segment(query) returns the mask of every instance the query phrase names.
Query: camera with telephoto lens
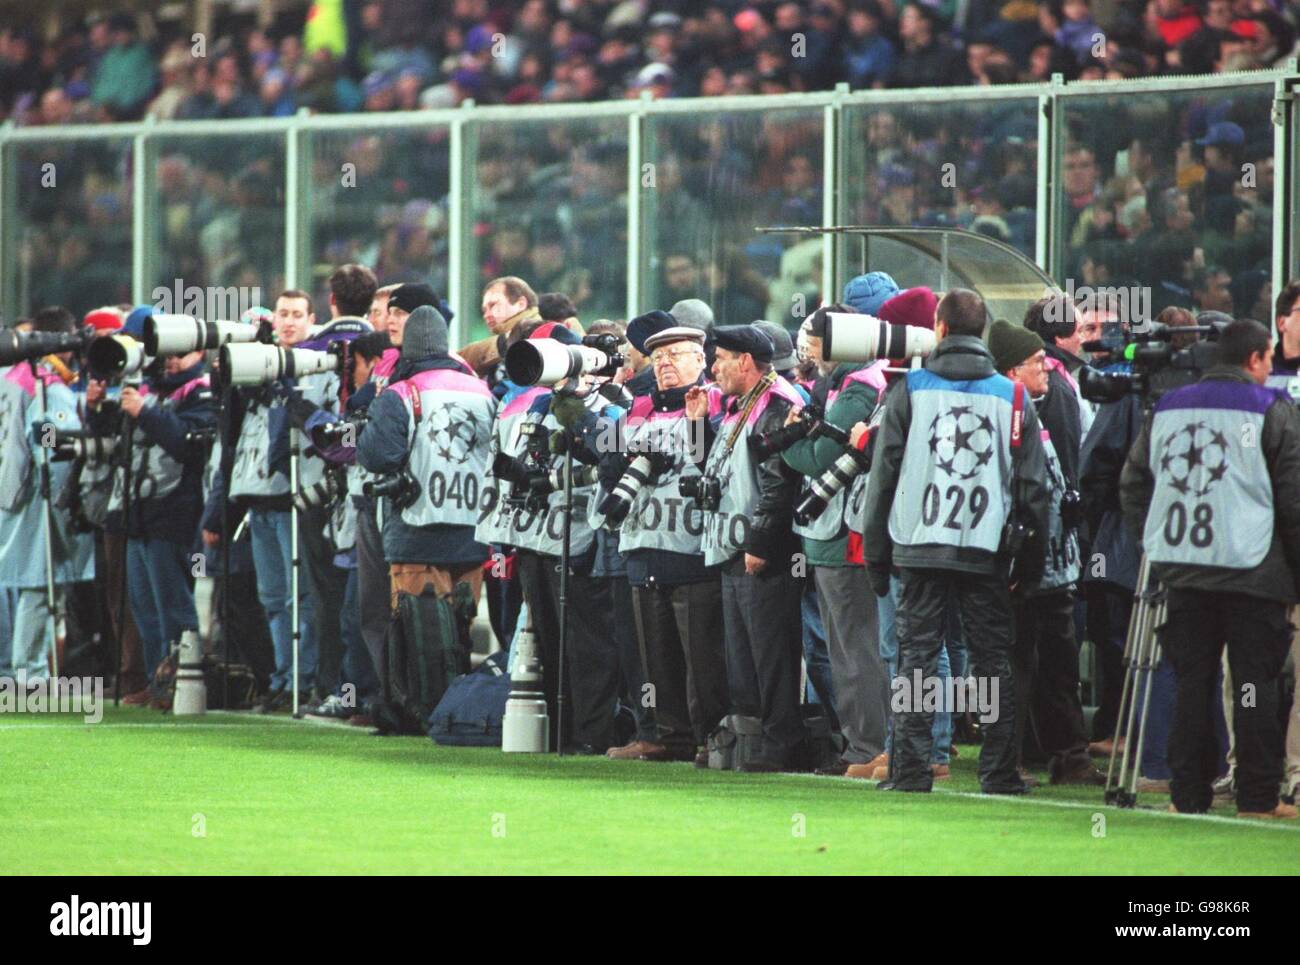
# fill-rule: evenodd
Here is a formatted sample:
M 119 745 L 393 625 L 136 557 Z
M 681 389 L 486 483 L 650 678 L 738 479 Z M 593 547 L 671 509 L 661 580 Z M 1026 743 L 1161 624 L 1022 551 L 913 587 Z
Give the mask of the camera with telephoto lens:
M 220 349 L 220 366 L 223 377 L 230 385 L 266 385 L 285 379 L 295 379 L 314 374 L 331 372 L 340 373 L 345 370 L 349 353 L 345 339 L 329 343 L 325 350 L 290 348 L 261 344 L 225 344 Z
M 653 487 L 661 474 L 671 469 L 674 463 L 673 456 L 656 451 L 647 451 L 636 455 L 630 462 L 613 489 L 605 498 L 599 507 L 606 520 L 614 525 L 620 524 L 626 517 L 633 502 L 644 486 L 649 485 Z
M 68 431 L 55 429 L 50 458 L 52 462 L 63 462 L 77 460 L 93 464 L 107 463 L 113 459 L 120 437 L 113 435 L 99 436 L 80 431 Z
M 848 443 L 846 434 L 845 451 L 838 456 L 832 465 L 810 483 L 809 491 L 796 506 L 793 516 L 800 526 L 806 526 L 821 515 L 832 500 L 842 491 L 849 487 L 860 474 L 870 471 L 872 459 L 873 446 L 870 440 L 861 450 Z M 867 432 L 873 436 L 883 421 L 885 405 L 877 405 L 867 425 Z
M 680 496 L 693 500 L 697 508 L 706 512 L 715 512 L 719 508 L 721 499 L 721 484 L 719 479 L 709 474 L 697 476 L 684 476 L 679 480 L 678 489 Z
M 243 322 L 222 320 L 207 322 L 188 315 L 168 314 L 155 314 L 145 319 L 143 330 L 143 342 L 146 353 L 153 357 L 168 355 L 183 355 L 194 351 L 218 349 L 227 344 L 261 342 L 269 345 L 273 338 L 273 330 L 268 320 L 252 326 Z
M 611 376 L 627 364 L 625 357 L 618 352 L 619 340 L 614 334 L 585 335 L 579 345 L 567 345 L 552 339 L 523 339 L 508 349 L 505 356 L 505 367 L 510 381 L 521 386 L 543 385 L 552 386 L 561 381 L 585 375 L 598 376 Z
M 826 421 L 823 408 L 815 403 L 810 403 L 799 409 L 797 421 L 766 433 L 760 433 L 749 438 L 748 443 L 752 457 L 758 461 L 763 461 L 778 453 L 783 452 L 800 440 L 824 437 L 847 446 L 849 439 L 848 432 Z
M 69 352 L 81 352 L 86 342 L 86 336 L 80 333 L 36 332 L 21 332 L 11 329 L 0 329 L 0 366 L 8 366 L 54 354 Z
M 412 505 L 420 495 L 420 486 L 417 480 L 405 470 L 363 482 L 362 491 L 364 496 L 373 499 L 387 496 L 398 511 L 403 510 Z
M 825 312 L 825 332 L 822 338 L 822 356 L 825 361 L 860 363 L 884 359 L 903 360 L 928 356 L 936 346 L 935 333 L 930 329 L 914 326 L 892 324 L 869 315 L 851 313 Z
M 368 414 L 363 411 L 348 416 L 335 422 L 316 426 L 312 429 L 310 434 L 313 444 L 317 450 L 324 450 L 336 446 L 354 447 L 363 429 L 369 420 Z
M 130 336 L 120 333 L 114 333 L 93 337 L 85 349 L 85 361 L 88 372 L 95 379 L 107 382 L 127 382 L 139 380 L 153 360 L 148 354 L 144 345 Z
M 1103 355 L 1116 362 L 1129 362 L 1132 368 L 1130 372 L 1104 372 L 1089 364 L 1080 368 L 1077 374 L 1080 395 L 1088 401 L 1100 404 L 1118 401 L 1131 393 L 1150 399 L 1154 391 L 1152 377 L 1158 373 L 1171 373 L 1193 379 L 1218 362 L 1218 340 L 1227 323 L 1215 322 L 1207 325 L 1173 326 L 1149 321 L 1140 332 L 1129 332 L 1083 343 L 1082 349 L 1096 356 Z M 1202 334 L 1207 339 L 1177 350 L 1171 343 L 1176 337 Z
M 532 438 L 523 458 L 514 457 L 498 452 L 494 458 L 491 471 L 493 476 L 510 484 L 510 488 L 501 501 L 515 509 L 526 508 L 536 512 L 544 510 L 551 494 L 564 488 L 564 469 L 550 467 L 551 453 L 547 450 L 534 448 L 536 438 L 545 438 L 548 434 L 543 426 L 535 426 L 541 431 Z M 591 485 L 597 480 L 596 466 L 578 465 L 573 468 L 573 487 L 578 488 Z

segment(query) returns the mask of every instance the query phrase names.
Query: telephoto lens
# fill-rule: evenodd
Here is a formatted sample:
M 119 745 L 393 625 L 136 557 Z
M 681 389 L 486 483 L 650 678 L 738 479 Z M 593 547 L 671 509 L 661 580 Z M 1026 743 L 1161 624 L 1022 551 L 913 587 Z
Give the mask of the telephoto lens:
M 85 358 L 88 371 L 94 378 L 107 381 L 128 379 L 140 374 L 150 361 L 143 344 L 129 336 L 120 333 L 100 336 L 91 340 L 86 350 Z
M 822 346 L 822 356 L 826 361 L 847 362 L 867 362 L 882 358 L 900 360 L 929 356 L 937 343 L 933 330 L 914 326 L 892 324 L 869 315 L 847 313 L 827 312 L 825 333 Z
M 50 456 L 51 461 L 62 462 L 80 459 L 85 462 L 95 464 L 107 462 L 113 457 L 120 437 L 87 435 L 77 431 L 56 430 Z
M 145 319 L 142 338 L 147 354 L 153 357 L 171 354 L 187 354 L 191 351 L 216 349 L 230 343 L 251 343 L 267 337 L 262 326 L 223 320 L 207 322 L 188 315 L 156 314 Z
M 341 371 L 344 356 L 339 352 L 280 347 L 260 344 L 228 344 L 221 347 L 220 364 L 225 378 L 231 385 L 264 385 L 288 378 L 297 378 L 320 373 Z
M 849 446 L 822 474 L 812 480 L 808 494 L 795 506 L 794 517 L 799 525 L 806 526 L 819 517 L 834 498 L 854 481 L 855 477 L 870 470 L 870 454 Z
M 629 464 L 612 491 L 608 494 L 600 506 L 599 511 L 610 524 L 618 525 L 625 519 L 635 499 L 645 485 L 653 485 L 670 460 L 662 454 L 654 451 L 637 455 Z
M 526 386 L 538 385 L 551 386 L 563 380 L 587 374 L 593 375 L 602 374 L 614 363 L 621 363 L 621 357 L 587 345 L 566 345 L 552 339 L 523 339 L 506 351 L 505 364 L 508 378 L 517 385 Z
M 7 366 L 53 354 L 68 352 L 79 352 L 85 344 L 84 336 L 79 333 L 19 332 L 12 329 L 0 329 L 0 366 Z

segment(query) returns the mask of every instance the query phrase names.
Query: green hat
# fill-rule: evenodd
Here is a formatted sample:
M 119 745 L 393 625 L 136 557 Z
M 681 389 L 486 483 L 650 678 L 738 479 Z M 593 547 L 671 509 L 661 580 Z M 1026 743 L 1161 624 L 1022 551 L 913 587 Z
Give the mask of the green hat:
M 993 322 L 987 334 L 987 343 L 994 360 L 996 370 L 1003 373 L 1018 366 L 1045 348 L 1044 343 L 1039 335 L 1021 326 L 1000 319 Z

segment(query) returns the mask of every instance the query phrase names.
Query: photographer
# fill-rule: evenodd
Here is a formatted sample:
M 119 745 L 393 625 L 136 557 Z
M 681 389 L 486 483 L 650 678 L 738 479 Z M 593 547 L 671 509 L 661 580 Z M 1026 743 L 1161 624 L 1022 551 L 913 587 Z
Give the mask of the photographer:
M 1124 465 L 1120 494 L 1126 523 L 1144 548 L 1156 576 L 1168 590 L 1168 617 L 1160 641 L 1177 677 L 1177 692 L 1169 751 L 1173 807 L 1182 812 L 1203 813 L 1211 808 L 1218 759 L 1211 710 L 1217 703 L 1217 676 L 1224 645 L 1239 701 L 1233 704 L 1238 817 L 1297 818 L 1296 807 L 1279 803 L 1282 734 L 1278 719 L 1279 678 L 1292 637 L 1287 608 L 1297 601 L 1297 564 L 1300 560 L 1300 418 L 1290 397 L 1263 387 L 1273 364 L 1268 329 L 1246 318 L 1229 325 L 1218 341 L 1219 361 L 1198 383 L 1168 391 L 1157 401 Z
M 1012 599 L 1015 630 L 1014 662 L 1018 753 L 1025 754 L 1026 734 L 1033 734 L 1039 747 L 1049 756 L 1049 771 L 1052 784 L 1104 784 L 1104 778 L 1089 760 L 1079 688 L 1079 653 L 1075 639 L 1073 590 L 1080 573 L 1075 482 L 1058 452 L 1053 428 L 1060 431 L 1066 447 L 1078 444 L 1078 418 L 1072 395 L 1064 396 L 1065 406 L 1057 405 L 1069 386 L 1052 385 L 1042 339 L 1031 331 L 1000 320 L 991 325 L 987 340 L 997 371 L 1026 389 L 1040 417 L 1047 478 L 1051 497 L 1043 575 L 1037 583 L 1020 586 Z
M 310 438 L 290 425 L 290 402 L 297 397 L 328 409 L 337 404 L 338 377 L 334 372 L 307 376 L 299 380 L 281 378 L 264 385 L 232 392 L 232 408 L 223 447 L 233 453 L 228 497 L 222 473 L 217 476 L 203 518 L 203 542 L 209 548 L 220 544 L 220 500 L 228 498 L 233 511 L 230 525 L 237 528 L 239 519 L 247 511 L 260 601 L 267 614 L 277 661 L 268 693 L 258 708 L 264 713 L 288 706 L 293 693 L 292 558 L 292 500 L 308 498 L 324 481 L 325 465 L 318 457 L 303 458 L 299 464 L 298 493 L 290 493 L 291 449 L 294 443 L 304 454 L 312 444 Z M 299 630 L 298 691 L 308 705 L 320 701 L 309 693 L 314 689 L 318 660 L 315 620 L 316 593 L 311 566 L 303 566 L 298 588 Z M 307 293 L 291 289 L 277 297 L 273 325 L 276 341 L 284 349 L 305 342 L 315 319 Z
M 48 658 L 56 643 L 49 631 L 52 624 L 47 593 L 45 514 L 48 508 L 40 486 L 42 460 L 50 453 L 40 450 L 49 426 L 65 432 L 81 429 L 76 397 L 60 372 L 70 373 L 74 353 L 68 352 L 39 360 L 34 367 L 25 360 L 0 370 L 0 591 L 12 591 L 12 637 L 2 643 L 10 648 L 9 669 L 32 680 L 49 677 Z M 51 513 L 54 591 L 67 584 L 93 579 L 93 540 L 89 535 L 72 532 L 65 513 Z M 61 306 L 39 310 L 33 318 L 33 332 L 71 336 L 75 330 L 75 318 Z M 49 467 L 51 496 L 63 485 L 71 466 L 56 462 Z M 46 386 L 46 402 L 43 410 L 37 378 Z
M 799 704 L 800 672 L 800 582 L 793 574 L 793 558 L 800 544 L 792 529 L 792 510 L 799 478 L 775 452 L 759 463 L 751 456 L 750 438 L 782 428 L 790 411 L 803 405 L 797 391 L 771 369 L 774 349 L 771 338 L 754 325 L 717 326 L 711 332 L 716 351 L 713 373 L 718 386 L 729 399 L 716 426 L 710 416 L 708 390 L 696 385 L 685 394 L 686 415 L 710 443 L 699 491 L 715 498 L 706 499 L 702 548 L 707 565 L 720 568 L 728 685 L 732 712 L 762 721 L 761 750 L 744 769 L 760 772 L 777 772 L 795 764 L 792 756 L 805 734 Z
M 489 446 L 496 403 L 486 385 L 449 352 L 447 323 L 438 310 L 426 304 L 413 310 L 403 324 L 401 358 L 385 390 L 370 403 L 368 424 L 357 440 L 357 461 L 369 472 L 382 475 L 405 474 L 407 492 L 384 500 L 383 551 L 389 566 L 391 608 L 396 612 L 399 593 L 420 597 L 430 588 L 441 600 L 451 597 L 458 584 L 466 583 L 476 604 L 482 587 L 482 565 L 488 556 L 488 548 L 474 539 L 474 527 L 485 490 L 481 488 L 488 471 Z M 386 664 L 380 669 L 381 675 L 399 672 Z
M 827 638 L 836 709 L 846 746 L 839 760 L 823 771 L 858 778 L 869 778 L 884 758 L 888 687 L 878 639 L 878 612 L 862 565 L 847 562 L 848 529 L 844 522 L 846 493 L 842 491 L 807 525 L 794 524 L 814 578 Z M 867 364 L 829 362 L 822 359 L 822 338 L 811 334 L 804 336 L 808 356 L 815 361 L 818 377 L 812 388 L 812 402 L 824 410 L 826 423 L 848 430 L 857 422 L 868 422 L 885 388 L 885 359 Z M 808 494 L 810 481 L 822 475 L 844 453 L 844 445 L 823 435 L 801 438 L 782 453 L 784 462 L 807 479 L 801 496 Z M 852 307 L 833 305 L 818 309 L 809 320 L 810 331 L 824 331 L 827 311 L 853 313 Z M 798 422 L 798 413 L 792 411 L 786 421 L 787 426 Z
M 609 752 L 611 758 L 655 761 L 690 760 L 707 765 L 707 737 L 727 712 L 726 668 L 723 650 L 721 583 L 716 569 L 706 568 L 701 549 L 702 515 L 690 499 L 679 494 L 679 480 L 699 475 L 690 454 L 693 441 L 685 409 L 686 392 L 695 387 L 706 387 L 703 331 L 669 324 L 674 319 L 659 311 L 633 320 L 633 327 L 654 331 L 641 341 L 654 376 L 654 389 L 635 398 L 623 428 L 624 447 L 601 453 L 600 474 L 606 509 L 610 493 L 618 493 L 633 461 L 643 455 L 652 461 L 649 475 L 626 507 L 617 535 L 619 553 L 625 555 L 635 626 L 646 681 L 653 687 L 652 734 Z M 712 390 L 714 408 L 720 407 L 720 392 Z
M 1019 579 L 1031 584 L 1039 578 L 1044 561 L 1049 495 L 1043 482 L 1044 456 L 1037 416 L 1011 381 L 996 373 L 992 356 L 981 338 L 987 315 L 983 300 L 971 290 L 948 291 L 938 306 L 934 331 L 939 343 L 923 369 L 911 370 L 885 397 L 886 415 L 878 434 L 866 496 L 864 546 L 873 588 L 879 597 L 889 592 L 890 567 L 899 567 L 901 591 L 897 615 L 900 679 L 909 685 L 917 671 L 927 680 L 936 680 L 948 602 L 955 599 L 969 650 L 973 674 L 998 684 L 997 718 L 986 727 L 978 774 L 984 793 L 1019 794 L 1027 790 L 1016 768 L 1014 697 L 1010 669 L 1012 616 L 1008 586 L 1008 567 L 1020 563 Z M 923 710 L 919 693 L 895 708 L 895 736 L 889 778 L 881 789 L 930 792 L 933 780 L 930 764 L 932 710 Z
M 194 533 L 203 509 L 202 478 L 205 459 L 205 435 L 216 431 L 216 400 L 210 385 L 202 350 L 162 358 L 140 386 L 123 385 L 120 396 L 120 410 L 129 420 L 131 459 L 129 470 L 130 499 L 126 499 L 127 470 L 119 465 L 115 471 L 109 513 L 124 527 L 127 539 L 126 574 L 131 613 L 140 635 L 146 679 L 152 684 L 157 667 L 185 630 L 198 628 L 190 554 Z M 88 405 L 97 405 L 104 383 L 91 381 L 87 395 Z M 154 706 L 165 707 L 165 696 L 154 693 Z

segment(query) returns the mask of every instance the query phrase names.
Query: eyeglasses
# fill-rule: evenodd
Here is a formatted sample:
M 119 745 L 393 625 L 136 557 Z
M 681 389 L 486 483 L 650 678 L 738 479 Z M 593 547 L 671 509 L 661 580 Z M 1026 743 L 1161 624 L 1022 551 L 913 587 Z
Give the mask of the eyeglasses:
M 675 362 L 683 357 L 702 354 L 698 348 L 680 348 L 671 350 L 665 349 L 661 350 L 657 350 L 651 353 L 650 358 L 652 364 L 659 365 L 668 362 Z

